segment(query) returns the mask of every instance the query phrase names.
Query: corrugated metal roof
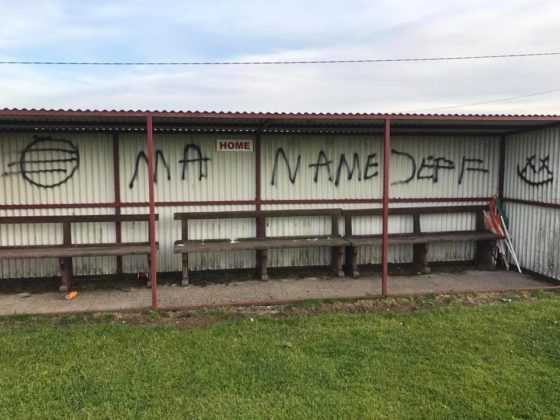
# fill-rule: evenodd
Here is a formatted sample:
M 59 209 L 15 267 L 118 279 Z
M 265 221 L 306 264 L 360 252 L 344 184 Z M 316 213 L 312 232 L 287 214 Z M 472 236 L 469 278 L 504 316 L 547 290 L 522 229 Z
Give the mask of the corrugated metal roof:
M 67 109 L 4 108 L 0 110 L 0 115 L 34 113 L 55 113 L 64 114 L 68 113 L 79 114 L 119 114 L 131 116 L 135 113 L 138 117 L 150 114 L 163 116 L 165 114 L 177 116 L 197 116 L 201 117 L 226 116 L 234 116 L 244 118 L 295 117 L 297 118 L 304 117 L 314 118 L 315 117 L 342 117 L 391 118 L 413 118 L 417 117 L 424 118 L 429 117 L 438 118 L 442 117 L 449 118 L 466 119 L 489 118 L 553 118 L 560 119 L 560 114 L 470 114 L 420 113 L 321 113 L 299 112 L 294 113 L 286 112 L 257 112 L 235 111 L 224 111 L 158 110 L 128 110 Z
M 148 115 L 152 116 L 155 129 L 159 131 L 207 131 L 226 130 L 239 132 L 261 130 L 278 134 L 284 132 L 319 133 L 353 132 L 360 133 L 382 130 L 385 119 L 391 119 L 393 134 L 436 133 L 448 134 L 475 133 L 500 135 L 514 131 L 540 128 L 546 125 L 560 123 L 560 115 L 528 114 L 431 114 L 405 113 L 311 113 L 196 111 L 104 110 L 40 109 L 5 109 L 0 109 L 0 130 L 7 131 L 33 130 L 52 131 L 67 130 L 76 131 L 142 131 L 145 127 L 145 119 Z

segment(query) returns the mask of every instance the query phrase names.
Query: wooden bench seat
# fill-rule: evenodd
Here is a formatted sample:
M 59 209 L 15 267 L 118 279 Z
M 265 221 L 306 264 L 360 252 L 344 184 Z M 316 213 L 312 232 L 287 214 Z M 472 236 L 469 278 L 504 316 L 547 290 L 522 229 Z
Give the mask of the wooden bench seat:
M 0 225 L 33 224 L 62 224 L 63 232 L 63 244 L 0 246 L 0 260 L 23 259 L 58 258 L 62 274 L 62 279 L 59 289 L 62 293 L 68 291 L 73 280 L 73 268 L 72 257 L 79 257 L 115 256 L 120 257 L 128 255 L 144 255 L 148 257 L 148 265 L 151 265 L 150 254 L 150 242 L 112 243 L 72 244 L 71 225 L 77 223 L 96 223 L 111 222 L 115 223 L 130 222 L 149 222 L 149 214 L 136 214 L 132 215 L 81 215 L 75 216 L 71 215 L 55 216 L 16 216 L 0 217 Z
M 0 260 L 13 259 L 57 258 L 62 257 L 83 257 L 106 256 L 145 255 L 150 254 L 150 246 L 149 242 L 142 242 L 140 243 L 127 243 L 115 244 L 111 243 L 93 244 L 57 245 L 24 246 L 6 247 L 0 247 Z
M 243 251 L 252 250 L 256 251 L 257 267 L 261 280 L 268 280 L 267 265 L 267 251 L 274 249 L 313 248 L 331 248 L 332 259 L 330 264 L 338 276 L 344 276 L 343 265 L 344 248 L 350 244 L 338 234 L 338 226 L 340 215 L 340 209 L 323 209 L 309 210 L 285 210 L 218 212 L 176 213 L 174 217 L 182 222 L 182 239 L 174 243 L 174 253 L 182 253 L 182 285 L 187 285 L 189 280 L 188 253 L 194 253 L 236 251 Z M 254 219 L 256 224 L 256 234 L 254 238 L 227 239 L 216 239 L 194 240 L 188 238 L 188 222 L 194 220 L 217 220 L 219 219 L 229 220 L 234 219 Z M 292 217 L 330 217 L 331 229 L 331 236 L 314 235 L 281 237 L 266 237 L 266 220 L 272 218 L 289 218 Z
M 413 207 L 389 208 L 389 215 L 411 216 L 413 220 L 413 232 L 407 233 L 389 233 L 389 245 L 413 245 L 413 264 L 416 270 L 423 272 L 429 272 L 427 258 L 428 244 L 442 242 L 468 242 L 473 241 L 477 243 L 475 261 L 482 268 L 492 268 L 492 252 L 496 241 L 504 238 L 484 229 L 483 212 L 487 207 L 479 205 L 470 206 Z M 345 220 L 345 238 L 350 244 L 346 252 L 346 269 L 354 277 L 359 277 L 357 263 L 359 248 L 366 246 L 381 246 L 383 241 L 381 234 L 367 235 L 353 235 L 352 230 L 352 219 L 356 217 L 373 216 L 381 217 L 383 209 L 372 209 L 343 210 L 342 215 Z M 420 219 L 422 215 L 453 214 L 463 214 L 473 212 L 476 216 L 476 230 L 459 231 L 421 232 Z
M 234 251 L 253 250 L 261 250 L 285 248 L 331 247 L 334 246 L 348 246 L 349 242 L 341 238 L 318 237 L 308 238 L 300 238 L 294 239 L 277 237 L 279 238 L 248 238 L 240 239 L 234 242 L 223 240 L 198 240 L 176 241 L 174 251 L 177 253 Z
M 448 231 L 444 232 L 414 233 L 389 234 L 390 245 L 415 244 L 419 244 L 437 242 L 459 242 L 493 240 L 500 239 L 491 232 L 457 231 Z M 343 238 L 353 246 L 378 246 L 382 245 L 382 235 L 373 235 L 369 236 L 358 236 L 350 237 L 346 236 Z

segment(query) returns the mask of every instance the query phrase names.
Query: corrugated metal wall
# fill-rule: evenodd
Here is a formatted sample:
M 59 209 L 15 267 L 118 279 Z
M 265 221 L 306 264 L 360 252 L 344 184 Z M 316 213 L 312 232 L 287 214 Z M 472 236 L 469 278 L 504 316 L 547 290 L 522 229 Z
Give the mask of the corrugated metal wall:
M 114 195 L 111 136 L 107 134 L 65 134 L 39 135 L 14 133 L 0 135 L 0 204 L 17 205 L 97 203 L 112 203 Z M 6 245 L 62 243 L 62 226 L 36 224 L 38 225 L 0 225 L 0 245 Z M 57 260 L 16 260 L 0 262 L 0 276 L 6 277 L 52 276 L 59 273 Z M 72 232 L 73 240 L 77 243 L 104 241 L 114 241 L 114 226 L 108 223 L 96 224 L 89 223 L 73 226 Z M 76 274 L 103 274 L 115 272 L 115 258 L 97 257 L 95 258 L 75 258 L 74 265 Z M 0 216 L 46 215 L 113 214 L 113 208 L 95 208 L 94 209 L 8 210 L 0 210 Z
M 156 202 L 165 202 L 250 201 L 255 200 L 255 152 L 217 152 L 216 139 L 252 139 L 254 135 L 220 134 L 185 134 L 155 134 L 153 147 L 159 152 L 156 191 Z M 180 271 L 180 255 L 173 255 L 173 244 L 181 235 L 180 223 L 174 220 L 173 213 L 180 212 L 254 210 L 254 205 L 199 205 L 175 206 L 158 206 L 157 239 L 159 243 L 158 271 Z M 145 152 L 145 135 L 120 135 L 120 145 L 121 201 L 128 203 L 144 203 L 148 201 L 147 175 L 147 163 L 143 160 L 137 161 L 139 153 Z M 189 237 L 193 239 L 230 238 L 248 237 L 255 234 L 255 222 L 249 220 L 225 221 L 189 221 Z M 212 269 L 245 268 L 254 266 L 254 252 L 241 252 L 194 254 L 189 257 L 189 263 L 193 270 Z M 147 240 L 146 230 L 139 231 L 123 230 L 123 240 Z M 130 258 L 124 269 L 129 272 L 139 271 L 146 264 L 143 258 Z M 148 208 L 125 209 L 125 212 L 148 213 Z
M 404 199 L 413 197 L 422 198 L 476 198 L 489 197 L 496 193 L 498 187 L 499 167 L 499 140 L 495 137 L 461 137 L 457 136 L 451 137 L 432 136 L 424 137 L 404 137 L 397 136 L 392 143 L 393 152 L 391 162 L 391 198 Z M 421 220 L 421 231 L 471 230 L 475 228 L 475 216 L 471 214 L 452 215 L 422 215 Z M 431 243 L 428 250 L 428 261 L 471 261 L 474 257 L 475 243 Z M 409 262 L 412 258 L 411 246 L 402 246 L 402 262 Z M 396 227 L 398 232 L 412 232 L 411 218 L 403 222 L 409 224 Z M 415 165 L 416 177 L 408 182 L 402 182 L 411 176 Z M 442 205 L 442 203 L 424 203 L 423 205 Z M 456 205 L 461 203 L 450 201 L 447 205 Z M 437 171 L 434 167 L 443 167 Z M 480 202 L 466 204 L 484 204 Z
M 382 199 L 383 138 L 379 136 L 325 136 L 271 135 L 263 137 L 263 160 L 262 164 L 263 200 L 331 199 Z M 422 206 L 458 205 L 452 198 L 490 197 L 497 192 L 499 165 L 499 139 L 495 137 L 445 137 L 439 136 L 425 137 L 395 136 L 392 140 L 391 171 L 391 199 L 436 199 L 449 198 L 450 202 L 422 202 Z M 300 265 L 323 265 L 329 262 L 329 251 L 313 249 L 303 253 L 298 250 L 277 250 L 271 253 L 271 266 Z M 474 215 L 455 215 L 421 216 L 421 228 L 426 231 L 474 229 Z M 432 261 L 456 261 L 473 259 L 474 243 L 431 244 L 428 257 Z M 275 235 L 321 233 L 318 229 L 330 228 L 316 219 L 315 224 L 302 220 L 289 223 L 271 222 L 268 233 Z M 357 233 L 381 233 L 382 222 L 380 217 L 361 217 L 353 222 L 353 231 Z M 390 246 L 389 262 L 402 263 L 412 262 L 412 246 Z M 392 216 L 389 221 L 389 229 L 391 233 L 412 232 L 412 217 Z M 381 263 L 381 247 L 373 247 L 360 253 L 359 263 Z M 300 205 L 275 204 L 263 207 L 268 209 L 291 208 L 317 208 L 318 204 Z M 372 207 L 372 204 L 337 204 L 323 204 L 324 207 L 356 208 Z M 352 168 L 357 155 L 356 171 L 349 181 L 346 163 Z M 398 203 L 391 206 L 418 206 L 418 203 Z
M 560 183 L 558 179 L 560 172 L 560 127 L 545 129 L 508 136 L 506 140 L 505 197 L 511 199 L 540 202 L 556 205 L 560 204 Z M 532 271 L 560 280 L 560 247 L 558 239 L 560 235 L 560 209 L 528 204 L 508 202 L 505 207 L 511 222 L 511 234 L 515 248 L 522 266 Z
M 180 258 L 172 253 L 173 242 L 180 237 L 180 224 L 173 220 L 173 213 L 179 211 L 253 210 L 255 197 L 255 152 L 217 152 L 216 139 L 250 139 L 253 135 L 229 134 L 181 134 L 156 134 L 154 138 L 158 165 L 157 171 L 156 200 L 162 204 L 158 206 L 157 238 L 159 243 L 159 271 L 180 271 Z M 362 135 L 262 135 L 261 200 L 380 200 L 382 196 L 382 137 Z M 444 203 L 424 201 L 420 205 L 454 205 L 453 198 L 486 197 L 496 192 L 498 172 L 498 139 L 494 137 L 415 137 L 395 136 L 392 140 L 391 197 L 397 199 L 451 199 Z M 67 140 L 80 152 L 79 167 L 68 180 L 57 186 L 62 174 L 48 169 L 65 169 L 68 174 L 72 167 L 56 167 L 74 163 L 54 149 L 73 148 L 66 143 L 43 143 L 35 147 L 47 150 L 33 151 L 52 163 L 30 163 L 26 170 L 48 170 L 27 175 L 39 186 L 23 178 L 22 174 L 10 174 L 0 177 L 2 187 L 0 204 L 109 203 L 114 203 L 112 141 L 111 134 L 64 134 L 52 138 Z M 119 134 L 119 164 L 122 213 L 148 213 L 147 164 L 144 158 L 145 136 L 141 134 Z M 254 235 L 255 226 L 253 221 L 216 221 L 194 221 L 189 225 L 191 238 L 235 238 Z M 61 242 L 62 227 L 44 226 L 2 226 L 0 245 Z M 272 236 L 330 232 L 330 225 L 319 218 L 269 220 L 266 233 Z M 254 266 L 253 252 L 192 255 L 192 269 L 245 268 Z M 3 134 L 0 138 L 0 168 L 3 173 L 17 169 L 22 153 L 34 139 L 30 134 Z M 271 253 L 271 266 L 326 265 L 330 258 L 327 250 L 279 250 Z M 5 277 L 49 276 L 58 273 L 56 261 L 0 262 L 0 276 Z M 466 215 L 422 216 L 422 230 L 465 229 L 473 227 L 474 218 Z M 90 224 L 75 227 L 74 237 L 80 242 L 114 241 L 115 233 L 114 224 Z M 432 261 L 472 259 L 473 244 L 458 244 L 454 246 L 431 246 L 429 257 Z M 116 272 L 115 258 L 76 260 L 77 274 L 99 274 Z M 106 207 L 97 209 L 7 210 L 0 211 L 3 215 L 46 214 L 113 214 L 114 208 Z M 379 207 L 380 203 L 313 203 L 315 204 L 263 204 L 263 209 L 294 208 L 360 208 Z M 147 240 L 147 223 L 124 223 L 123 241 Z M 354 232 L 359 233 L 381 233 L 381 218 L 361 218 L 354 221 Z M 390 246 L 390 262 L 411 262 L 411 247 Z M 390 217 L 390 232 L 412 232 L 410 217 Z M 146 271 L 146 262 L 144 257 L 124 257 L 124 272 Z M 378 246 L 361 253 L 361 263 L 379 263 L 381 251 Z M 249 202 L 244 204 L 206 205 L 211 201 L 231 201 Z M 402 202 L 391 205 L 407 206 L 419 204 Z M 202 205 L 179 205 L 183 201 Z

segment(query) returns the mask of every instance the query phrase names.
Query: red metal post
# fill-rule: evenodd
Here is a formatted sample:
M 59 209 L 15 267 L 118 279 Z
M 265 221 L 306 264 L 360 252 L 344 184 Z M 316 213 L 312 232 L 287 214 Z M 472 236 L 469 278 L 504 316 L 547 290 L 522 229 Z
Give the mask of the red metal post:
M 261 133 L 257 132 L 255 136 L 255 203 L 256 211 L 260 211 L 262 202 L 261 195 Z
M 119 146 L 119 138 L 118 133 L 113 133 L 112 141 L 113 149 L 113 163 L 114 185 L 115 216 L 121 216 L 121 204 L 120 181 L 120 169 Z M 115 224 L 115 235 L 116 243 L 122 243 L 122 224 L 119 219 Z M 117 273 L 119 276 L 123 274 L 122 256 L 116 256 L 117 268 Z
M 504 198 L 504 186 L 505 176 L 506 142 L 506 137 L 501 135 L 499 146 L 499 176 L 498 191 L 498 195 L 499 199 L 503 202 Z
M 153 123 L 151 115 L 146 115 L 146 122 L 147 145 L 148 167 L 148 177 L 149 199 L 149 229 L 150 251 L 151 266 L 150 268 L 152 299 L 152 310 L 157 310 L 157 250 L 155 218 L 155 200 L 154 177 L 154 155 L 153 132 Z
M 384 146 L 383 181 L 383 226 L 382 249 L 382 295 L 387 296 L 388 274 L 388 229 L 389 207 L 389 171 L 390 167 L 389 163 L 390 159 L 390 133 L 391 129 L 390 124 L 390 119 L 386 119 L 384 127 Z

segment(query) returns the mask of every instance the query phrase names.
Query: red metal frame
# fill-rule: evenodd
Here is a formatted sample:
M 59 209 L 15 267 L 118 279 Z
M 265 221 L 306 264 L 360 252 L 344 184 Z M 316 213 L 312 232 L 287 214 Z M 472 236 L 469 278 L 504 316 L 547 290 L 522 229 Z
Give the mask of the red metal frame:
M 382 295 L 386 296 L 388 292 L 387 288 L 388 284 L 388 248 L 389 244 L 388 231 L 389 205 L 390 181 L 389 183 L 390 167 L 390 154 L 391 150 L 390 145 L 390 140 L 391 120 L 386 118 L 384 129 L 384 150 L 383 173 L 383 226 L 382 249 Z
M 256 132 L 255 139 L 255 199 L 254 206 L 255 204 L 255 209 L 258 213 L 261 209 L 261 203 L 262 205 L 261 196 L 261 134 Z M 257 236 L 260 236 L 260 225 L 258 222 L 256 226 L 257 232 Z
M 500 201 L 503 201 L 504 195 L 505 171 L 505 166 L 506 144 L 506 140 L 505 136 L 501 136 L 499 146 L 499 161 L 498 194 Z
M 258 201 L 254 200 L 235 200 L 213 201 L 171 201 L 155 202 L 155 207 L 192 206 L 207 206 L 236 205 L 240 206 L 247 205 L 256 206 L 285 204 L 283 205 L 302 204 L 365 204 L 382 203 L 383 199 L 369 198 L 362 199 L 312 199 L 262 200 Z M 147 202 L 136 202 L 102 203 L 34 204 L 28 204 L 24 205 L 18 204 L 0 205 L 0 210 L 50 209 L 72 209 L 95 208 L 113 208 L 115 207 L 126 208 L 149 207 L 149 201 Z M 419 197 L 417 198 L 390 198 L 389 203 L 422 203 L 431 202 L 435 203 L 456 202 L 488 202 L 492 197 L 441 197 L 425 198 Z
M 456 115 L 404 114 L 304 114 L 223 112 L 173 112 L 115 111 L 27 110 L 5 109 L 0 111 L 0 117 L 33 118 L 74 118 L 77 122 L 81 118 L 117 119 L 119 121 L 128 118 L 146 126 L 149 187 L 149 201 L 141 203 L 121 203 L 120 198 L 120 177 L 118 151 L 118 134 L 113 134 L 113 143 L 115 195 L 115 203 L 68 203 L 64 204 L 0 205 L 0 210 L 33 209 L 114 208 L 115 214 L 120 214 L 122 207 L 149 207 L 150 217 L 149 223 L 152 289 L 152 309 L 157 309 L 157 252 L 155 214 L 155 206 L 237 205 L 254 205 L 258 211 L 265 204 L 320 204 L 381 203 L 383 207 L 382 286 L 382 294 L 387 296 L 388 276 L 388 223 L 389 203 L 487 201 L 489 197 L 425 198 L 389 198 L 390 191 L 389 172 L 391 129 L 391 121 L 427 121 L 482 122 L 486 121 L 499 122 L 519 122 L 523 121 L 548 122 L 557 125 L 560 121 L 560 116 L 534 115 Z M 188 119 L 199 120 L 211 124 L 220 120 L 244 120 L 258 124 L 277 121 L 328 121 L 334 123 L 351 121 L 374 122 L 384 122 L 384 130 L 383 199 L 312 199 L 290 200 L 261 200 L 261 142 L 260 133 L 256 133 L 255 150 L 255 200 L 210 201 L 198 202 L 156 202 L 154 182 L 154 119 Z M 500 146 L 499 194 L 503 195 L 505 152 L 505 141 L 502 136 Z M 560 209 L 560 204 L 504 198 L 508 202 Z M 116 229 L 117 242 L 122 241 L 122 231 L 117 224 Z M 522 131 L 526 128 L 520 127 L 518 131 Z M 530 126 L 531 130 L 538 129 Z
M 113 133 L 112 139 L 113 153 L 113 163 L 114 185 L 115 215 L 119 216 L 121 213 L 121 203 L 120 180 L 120 173 L 119 140 L 118 133 Z M 116 243 L 122 243 L 122 223 L 119 221 L 115 221 L 115 235 Z M 117 268 L 117 274 L 122 276 L 123 272 L 122 256 L 116 256 Z
M 504 198 L 503 201 L 506 202 L 519 204 L 536 206 L 539 207 L 551 208 L 556 209 L 560 209 L 560 203 L 551 203 L 536 201 L 525 200 L 512 198 Z
M 147 115 L 146 118 L 146 131 L 147 145 L 148 167 L 149 206 L 149 212 L 150 216 L 149 225 L 150 255 L 151 262 L 150 269 L 151 283 L 152 309 L 157 310 L 157 251 L 155 217 L 155 204 L 154 171 L 154 153 L 153 130 L 153 123 L 151 115 Z

